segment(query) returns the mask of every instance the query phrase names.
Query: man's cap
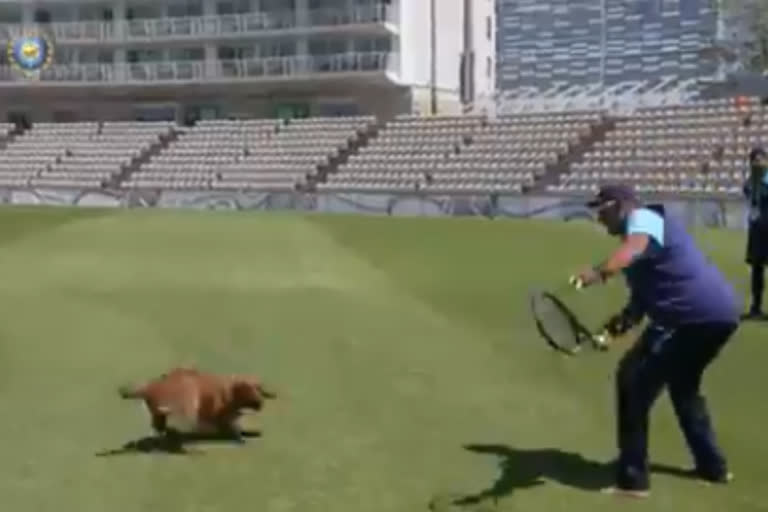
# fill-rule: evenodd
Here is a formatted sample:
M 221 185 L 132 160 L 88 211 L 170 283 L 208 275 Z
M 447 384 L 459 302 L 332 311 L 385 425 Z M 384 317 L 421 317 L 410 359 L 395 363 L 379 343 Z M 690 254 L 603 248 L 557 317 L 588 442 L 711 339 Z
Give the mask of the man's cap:
M 613 184 L 609 185 L 605 185 L 601 187 L 595 197 L 585 204 L 589 208 L 599 208 L 613 202 L 621 202 L 619 203 L 637 201 L 638 199 L 632 187 L 624 184 Z
M 761 147 L 755 147 L 750 151 L 749 158 L 749 162 L 753 162 L 759 158 L 765 158 L 767 155 L 765 150 Z

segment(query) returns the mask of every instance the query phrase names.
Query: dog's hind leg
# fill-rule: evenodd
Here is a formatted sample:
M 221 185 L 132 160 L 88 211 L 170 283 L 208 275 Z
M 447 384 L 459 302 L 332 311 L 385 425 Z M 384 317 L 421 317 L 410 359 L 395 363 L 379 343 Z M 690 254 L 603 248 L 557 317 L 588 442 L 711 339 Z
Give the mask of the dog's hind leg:
M 185 452 L 185 449 L 183 445 L 183 437 L 181 433 L 176 430 L 172 428 L 168 428 L 165 432 L 165 439 L 167 446 L 168 450 L 172 452 L 181 453 Z
M 156 433 L 162 435 L 166 434 L 167 428 L 167 416 L 164 414 L 152 414 L 152 426 Z
M 152 415 L 152 427 L 161 438 L 167 449 L 172 452 L 184 452 L 182 435 L 175 429 L 168 426 L 167 414 L 158 412 Z

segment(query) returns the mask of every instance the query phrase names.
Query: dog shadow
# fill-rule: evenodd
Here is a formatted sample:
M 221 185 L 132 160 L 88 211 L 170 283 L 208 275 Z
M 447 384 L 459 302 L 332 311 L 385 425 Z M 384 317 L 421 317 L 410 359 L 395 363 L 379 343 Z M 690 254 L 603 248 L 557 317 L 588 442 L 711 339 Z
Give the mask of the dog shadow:
M 203 453 L 199 450 L 186 448 L 188 446 L 203 443 L 223 443 L 239 445 L 244 443 L 229 436 L 210 434 L 180 434 L 177 442 L 170 442 L 166 436 L 148 436 L 126 442 L 120 447 L 101 451 L 96 453 L 96 457 L 106 457 L 119 455 L 136 454 L 194 455 Z M 240 431 L 243 439 L 262 437 L 260 431 L 247 431 Z

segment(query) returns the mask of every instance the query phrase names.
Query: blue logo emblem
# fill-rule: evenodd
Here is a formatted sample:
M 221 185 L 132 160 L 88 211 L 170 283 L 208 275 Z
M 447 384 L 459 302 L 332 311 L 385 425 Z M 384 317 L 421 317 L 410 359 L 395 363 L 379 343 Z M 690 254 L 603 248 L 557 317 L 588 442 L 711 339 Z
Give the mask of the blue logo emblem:
M 45 36 L 37 34 L 25 35 L 13 39 L 8 43 L 7 52 L 8 60 L 14 68 L 20 71 L 28 77 L 32 77 L 36 76 L 43 70 L 50 66 L 52 62 L 54 47 L 51 40 Z

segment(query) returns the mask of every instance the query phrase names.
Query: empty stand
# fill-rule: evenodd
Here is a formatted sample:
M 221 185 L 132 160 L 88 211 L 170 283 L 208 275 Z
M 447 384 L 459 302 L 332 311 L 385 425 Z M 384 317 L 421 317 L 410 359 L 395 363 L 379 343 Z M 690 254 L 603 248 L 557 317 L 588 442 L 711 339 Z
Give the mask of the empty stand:
M 729 100 L 710 101 L 684 106 L 642 109 L 630 117 L 618 122 L 614 131 L 608 133 L 605 141 L 596 144 L 592 151 L 585 154 L 583 162 L 572 164 L 571 172 L 562 176 L 559 183 L 548 188 L 549 192 L 577 192 L 594 190 L 602 183 L 609 181 L 621 181 L 633 183 L 639 191 L 650 193 L 735 195 L 740 193 L 747 164 L 747 155 L 752 146 L 768 143 L 768 112 L 756 97 L 745 103 L 739 103 Z
M 456 158 L 464 169 L 475 168 L 513 185 L 518 191 L 534 185 L 536 179 L 545 176 L 549 167 L 556 164 L 574 149 L 580 147 L 584 139 L 591 135 L 593 126 L 601 122 L 601 114 L 596 111 L 571 113 L 502 116 L 488 122 L 474 137 L 471 145 Z
M 171 129 L 171 123 L 117 122 L 111 123 L 81 122 L 77 123 L 36 123 L 32 129 L 17 137 L 0 154 L 0 185 L 79 188 L 101 187 L 120 173 L 146 150 L 160 141 L 160 136 L 168 134 Z
M 768 108 L 755 97 L 745 101 L 723 100 L 641 109 L 619 119 L 608 119 L 603 111 L 520 114 L 491 118 L 484 116 L 399 117 L 381 126 L 374 117 L 360 116 L 291 120 L 257 119 L 233 121 L 203 121 L 192 127 L 180 127 L 168 122 L 116 122 L 36 123 L 32 129 L 18 135 L 13 124 L 0 124 L 0 186 L 86 188 L 120 185 L 123 189 L 288 191 L 316 184 L 320 191 L 460 193 L 586 193 L 606 182 L 629 181 L 641 192 L 660 194 L 713 194 L 739 196 L 751 147 L 768 144 Z
M 334 174 L 329 175 L 327 182 L 319 185 L 320 190 L 349 191 L 380 191 L 477 192 L 520 193 L 534 184 L 536 178 L 546 172 L 547 166 L 555 163 L 585 136 L 589 135 L 592 125 L 602 119 L 598 112 L 579 113 L 511 116 L 490 120 L 483 116 L 452 116 L 428 118 L 401 116 L 386 125 L 383 131 L 368 146 L 364 147 Z
M 0 138 L 7 139 L 14 131 L 17 127 L 12 123 L 0 123 Z
M 366 131 L 376 120 L 372 117 L 313 118 L 291 121 L 285 124 L 278 120 L 260 119 L 233 121 L 203 121 L 193 128 L 185 129 L 177 141 L 147 163 L 121 185 L 125 188 L 244 190 L 292 190 L 312 175 Z
M 338 172 L 328 176 L 327 182 L 317 185 L 321 190 L 396 191 L 411 191 L 420 187 L 438 190 L 450 182 L 445 179 L 448 175 L 439 172 L 444 164 L 457 154 L 481 125 L 483 120 L 479 117 L 442 117 L 427 119 L 409 116 L 400 116 L 388 124 L 367 146 L 360 148 L 358 153 L 350 156 L 346 164 L 341 166 Z M 435 178 L 430 184 L 429 175 Z

